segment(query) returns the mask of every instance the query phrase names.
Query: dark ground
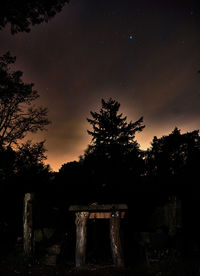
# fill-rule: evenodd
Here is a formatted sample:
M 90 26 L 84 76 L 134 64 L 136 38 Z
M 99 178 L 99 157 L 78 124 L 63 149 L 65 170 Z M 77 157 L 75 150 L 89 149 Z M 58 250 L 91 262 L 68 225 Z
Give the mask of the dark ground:
M 144 263 L 137 264 L 131 265 L 127 267 L 121 268 L 116 268 L 111 265 L 89 265 L 82 269 L 77 269 L 73 266 L 61 264 L 54 266 L 48 266 L 35 264 L 31 264 L 29 261 L 24 262 L 16 259 L 14 260 L 2 260 L 0 264 L 0 276 L 12 276 L 16 275 L 25 276 L 29 275 L 38 276 L 49 276 L 53 275 L 72 276 L 110 276 L 114 275 L 119 276 L 180 276 L 200 276 L 200 257 L 196 257 L 194 258 L 189 258 L 180 260 L 175 263 L 172 260 L 171 262 L 167 261 L 161 262 L 148 265 Z

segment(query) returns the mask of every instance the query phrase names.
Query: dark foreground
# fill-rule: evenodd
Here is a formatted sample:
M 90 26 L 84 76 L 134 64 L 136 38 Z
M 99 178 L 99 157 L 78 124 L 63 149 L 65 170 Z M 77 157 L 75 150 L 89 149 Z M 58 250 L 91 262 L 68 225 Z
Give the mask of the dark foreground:
M 200 276 L 200 258 L 195 258 L 188 258 L 180 261 L 175 264 L 164 263 L 156 263 L 148 265 L 143 263 L 133 265 L 128 267 L 122 268 L 116 268 L 111 265 L 86 266 L 86 267 L 82 269 L 78 269 L 65 265 L 58 265 L 53 267 L 42 265 L 31 265 L 30 263 L 24 264 L 16 263 L 14 260 L 13 263 L 9 263 L 6 261 L 2 261 L 0 265 L 0 276 L 9 276 L 16 275 L 25 276 L 29 275 L 38 276 L 49 276 L 53 275 L 64 276 L 112 276 L 174 276 Z

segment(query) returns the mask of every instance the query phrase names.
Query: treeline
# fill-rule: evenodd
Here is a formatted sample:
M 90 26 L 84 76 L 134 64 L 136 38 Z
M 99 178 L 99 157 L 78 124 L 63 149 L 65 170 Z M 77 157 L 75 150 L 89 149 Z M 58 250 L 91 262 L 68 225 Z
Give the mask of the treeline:
M 48 226 L 64 227 L 63 219 L 66 215 L 70 204 L 90 204 L 94 202 L 103 203 L 128 203 L 132 221 L 133 216 L 136 224 L 144 223 L 155 207 L 166 202 L 169 196 L 174 195 L 182 200 L 184 212 L 185 228 L 198 230 L 195 210 L 199 209 L 198 190 L 198 175 L 200 155 L 200 139 L 198 129 L 184 134 L 177 127 L 168 135 L 160 138 L 154 137 L 150 148 L 146 151 L 141 150 L 135 138 L 136 133 L 141 132 L 145 128 L 142 117 L 134 122 L 127 122 L 127 117 L 120 113 L 120 103 L 112 99 L 106 100 L 102 99 L 102 106 L 98 112 L 90 112 L 91 117 L 87 119 L 91 127 L 88 132 L 92 139 L 84 154 L 76 161 L 63 164 L 58 173 L 52 172 L 49 167 L 43 163 L 46 158 L 45 152 L 44 141 L 33 144 L 31 141 L 25 141 L 27 134 L 34 133 L 45 129 L 50 122 L 47 117 L 47 109 L 42 107 L 36 107 L 33 103 L 39 96 L 33 85 L 24 83 L 22 79 L 23 73 L 19 71 L 12 71 L 11 67 L 16 59 L 8 53 L 0 57 L 0 183 L 1 187 L 0 200 L 0 232 L 8 234 L 8 239 L 11 243 L 11 236 L 15 239 L 22 231 L 23 198 L 25 193 L 30 192 L 35 193 L 35 219 L 34 223 L 36 228 Z
M 135 138 L 135 134 L 144 129 L 143 118 L 139 118 L 136 122 L 127 122 L 127 118 L 119 112 L 120 104 L 112 99 L 102 101 L 102 107 L 99 112 L 91 112 L 91 117 L 88 121 L 92 127 L 88 132 L 92 139 L 83 156 L 80 156 L 79 160 L 63 164 L 58 173 L 51 172 L 49 167 L 44 164 L 45 155 L 44 142 L 33 144 L 29 142 L 22 144 L 15 142 L 16 148 L 2 144 L 0 152 L 1 157 L 0 168 L 1 194 L 1 220 L 13 219 L 15 211 L 21 214 L 23 203 L 23 197 L 25 192 L 34 192 L 39 203 L 38 207 L 39 213 L 38 220 L 43 222 L 47 219 L 46 212 L 51 217 L 57 207 L 65 213 L 69 204 L 90 204 L 94 202 L 105 203 L 125 202 L 134 207 L 140 205 L 140 212 L 150 212 L 154 207 L 167 201 L 170 195 L 175 195 L 188 204 L 187 210 L 194 209 L 198 201 L 198 172 L 200 156 L 200 139 L 198 129 L 184 134 L 177 127 L 169 134 L 160 138 L 154 137 L 150 148 L 146 151 L 141 150 Z M 54 210 L 49 213 L 48 208 Z
M 135 138 L 135 133 L 144 129 L 143 118 L 141 118 L 137 121 L 128 123 L 123 115 L 118 113 L 120 104 L 111 99 L 107 101 L 102 100 L 102 107 L 99 113 L 91 111 L 92 119 L 87 119 L 92 126 L 92 131 L 87 131 L 92 137 L 92 141 L 79 161 L 70 162 L 63 165 L 57 174 L 55 180 L 62 190 L 68 190 L 70 194 L 70 198 L 74 197 L 74 201 L 85 201 L 86 199 L 90 202 L 95 201 L 116 201 L 131 200 L 135 192 L 150 192 L 170 195 L 175 194 L 179 196 L 187 195 L 196 193 L 197 185 L 198 171 L 200 156 L 200 139 L 198 130 L 182 133 L 177 127 L 169 134 L 160 138 L 154 137 L 150 148 L 146 151 L 141 150 Z

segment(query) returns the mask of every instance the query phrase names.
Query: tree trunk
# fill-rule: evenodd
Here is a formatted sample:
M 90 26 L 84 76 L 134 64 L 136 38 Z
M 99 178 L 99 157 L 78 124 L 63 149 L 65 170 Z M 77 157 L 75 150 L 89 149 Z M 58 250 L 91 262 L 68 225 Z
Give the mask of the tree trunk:
M 114 265 L 115 265 L 118 267 L 120 267 L 124 265 L 123 258 L 121 242 L 120 235 L 120 212 L 116 211 L 117 212 L 113 212 L 111 217 L 110 220 L 110 232 L 111 248 L 112 256 Z
M 33 194 L 29 193 L 26 193 L 24 199 L 24 207 L 23 226 L 24 233 L 23 234 L 24 248 L 24 252 L 26 256 L 32 256 L 33 254 L 34 248 L 33 229 Z
M 86 225 L 89 213 L 87 212 L 77 212 L 76 215 L 76 221 L 75 219 L 76 227 L 76 267 L 79 267 L 84 266 L 85 262 L 86 254 L 86 239 L 87 229 Z

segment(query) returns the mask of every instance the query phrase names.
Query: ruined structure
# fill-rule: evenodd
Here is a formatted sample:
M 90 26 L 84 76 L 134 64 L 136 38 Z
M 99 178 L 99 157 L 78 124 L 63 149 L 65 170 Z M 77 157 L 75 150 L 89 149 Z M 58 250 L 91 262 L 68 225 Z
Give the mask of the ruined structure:
M 75 212 L 76 234 L 76 254 L 75 259 L 76 263 L 76 267 L 81 267 L 85 265 L 86 251 L 86 247 L 87 219 L 110 219 L 110 241 L 112 256 L 113 261 L 114 265 L 118 267 L 123 266 L 124 263 L 122 251 L 122 247 L 120 237 L 120 220 L 123 219 L 128 208 L 126 204 L 92 204 L 88 206 L 80 205 L 73 205 L 69 207 L 69 211 Z

